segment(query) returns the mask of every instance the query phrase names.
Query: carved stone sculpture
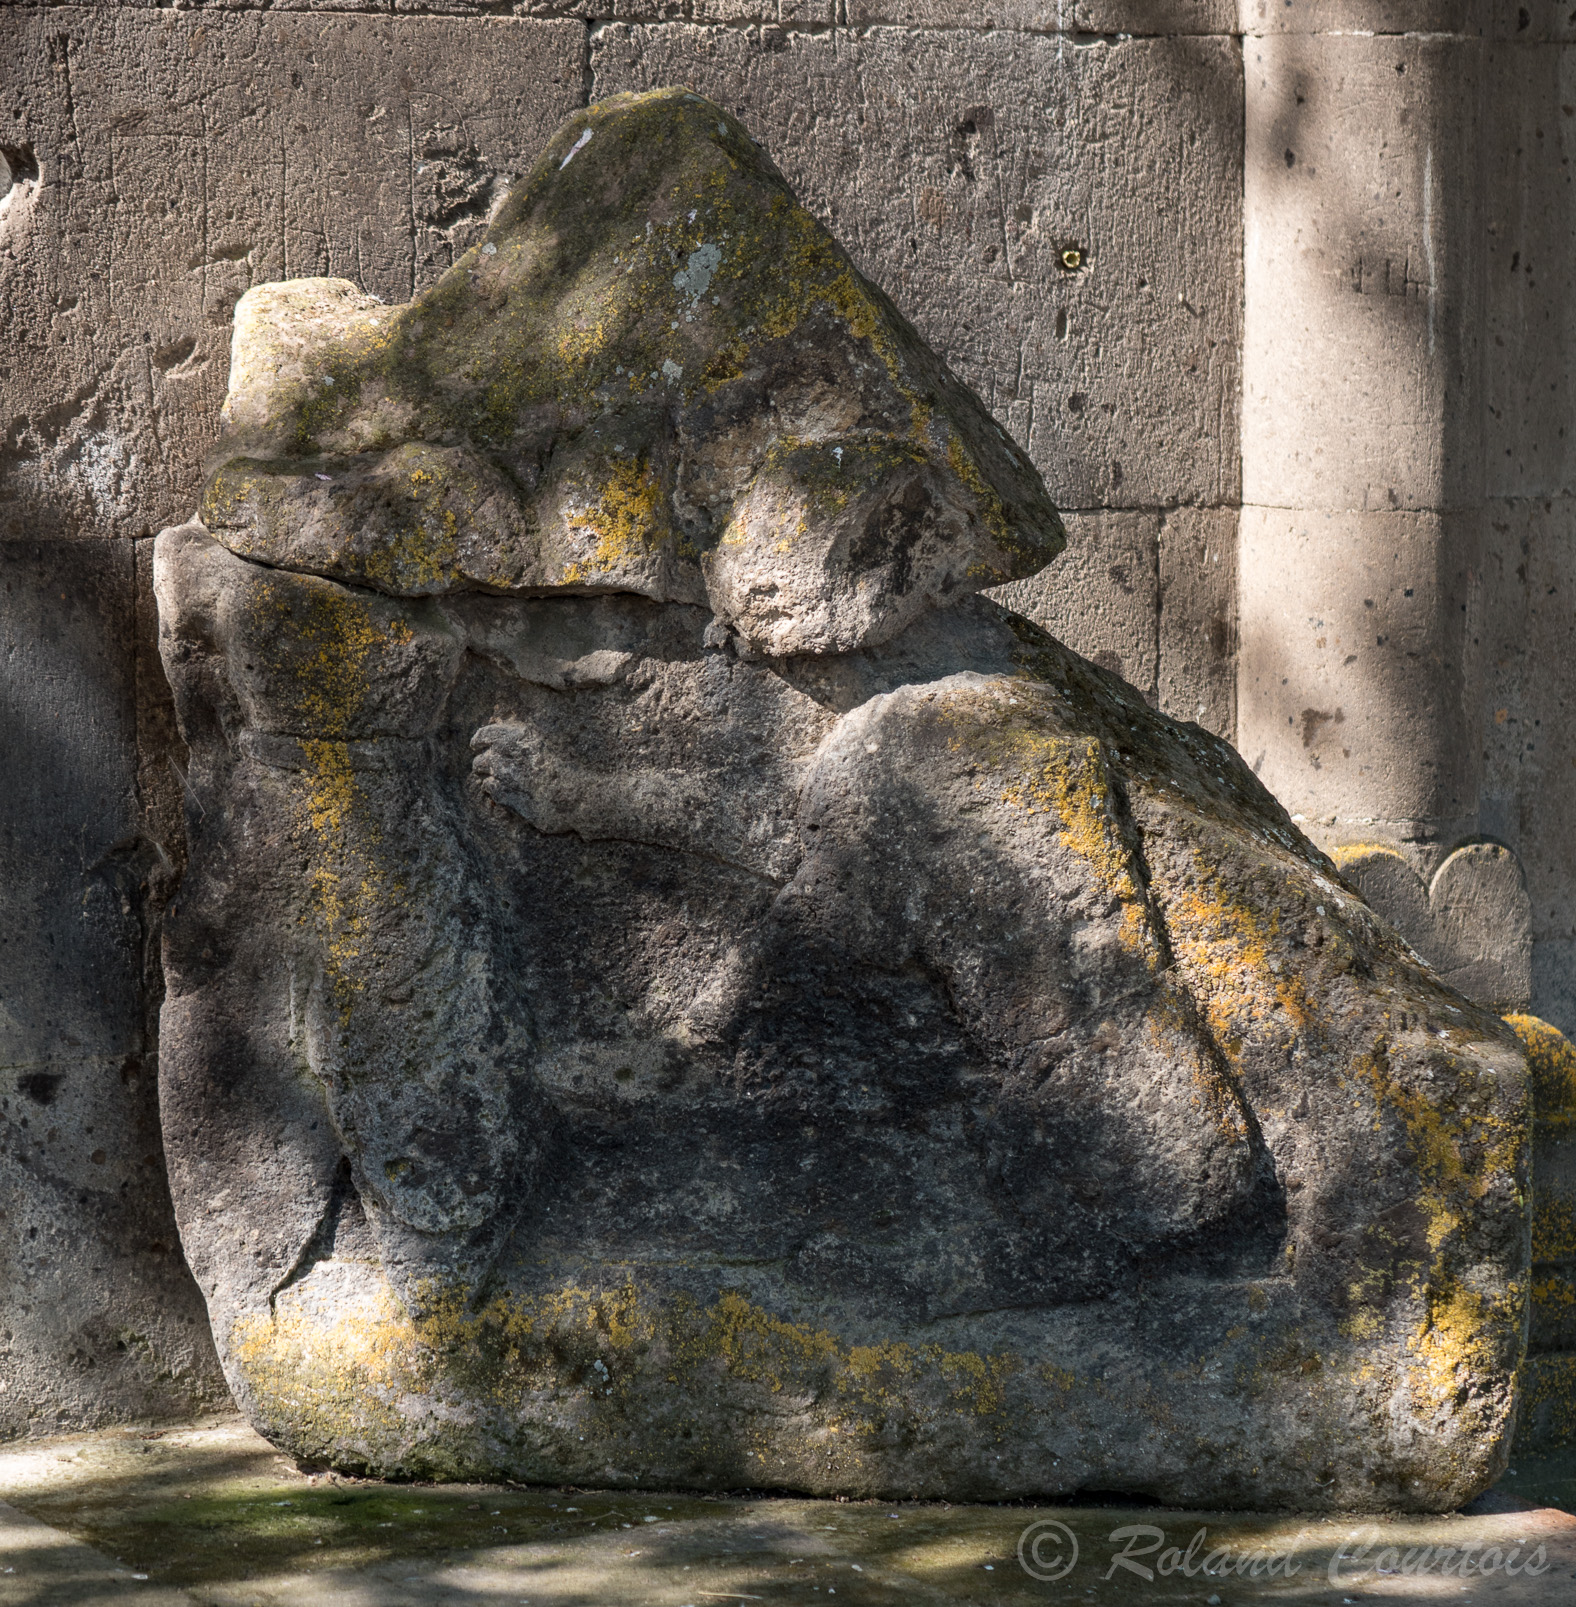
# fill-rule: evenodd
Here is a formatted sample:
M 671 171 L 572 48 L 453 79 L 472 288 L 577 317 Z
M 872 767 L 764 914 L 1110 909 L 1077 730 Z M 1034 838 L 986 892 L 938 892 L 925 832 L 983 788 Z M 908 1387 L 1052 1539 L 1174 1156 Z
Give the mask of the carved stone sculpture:
M 1504 1464 L 1528 1281 L 1524 1059 L 1512 1032 L 1422 970 L 1219 739 L 1156 715 L 1132 690 L 978 593 L 1054 558 L 1062 530 L 1030 463 L 802 207 L 737 121 L 677 89 L 593 106 L 563 127 L 477 247 L 410 306 L 383 307 L 338 280 L 261 286 L 239 305 L 230 396 L 198 522 L 163 533 L 156 562 L 163 651 L 189 749 L 190 871 L 167 926 L 162 1114 L 180 1225 L 236 1395 L 261 1431 L 300 1456 L 383 1474 L 987 1497 L 1101 1488 L 1202 1504 L 1446 1507 L 1474 1494 Z

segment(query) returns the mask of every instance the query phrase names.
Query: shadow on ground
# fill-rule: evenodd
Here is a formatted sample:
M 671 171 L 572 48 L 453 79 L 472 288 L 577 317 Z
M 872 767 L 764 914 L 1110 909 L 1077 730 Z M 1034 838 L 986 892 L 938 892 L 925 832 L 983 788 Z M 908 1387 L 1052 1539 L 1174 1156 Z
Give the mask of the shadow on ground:
M 63 1532 L 51 1568 L 43 1567 L 38 1529 L 0 1528 L 0 1605 L 22 1607 L 143 1598 L 230 1607 L 528 1604 L 532 1607 L 598 1607 L 607 1603 L 710 1607 L 729 1602 L 875 1604 L 1199 1603 L 1199 1607 L 1405 1602 L 1557 1604 L 1576 1602 L 1576 1520 L 1560 1509 L 1576 1506 L 1576 1453 L 1520 1461 L 1514 1473 L 1467 1512 L 1439 1518 L 1339 1518 L 1203 1514 L 1130 1507 L 1028 1507 L 735 1498 L 499 1486 L 398 1485 L 304 1473 L 234 1418 L 168 1431 L 116 1430 L 0 1449 L 0 1495 L 21 1513 Z

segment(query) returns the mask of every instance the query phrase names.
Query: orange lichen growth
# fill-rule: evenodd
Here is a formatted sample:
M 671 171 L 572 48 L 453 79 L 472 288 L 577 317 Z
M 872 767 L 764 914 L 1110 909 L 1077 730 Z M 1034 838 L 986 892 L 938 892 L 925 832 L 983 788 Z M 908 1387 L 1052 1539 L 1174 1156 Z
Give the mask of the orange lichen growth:
M 1517 1449 L 1538 1450 L 1564 1448 L 1576 1441 L 1576 1353 L 1529 1356 L 1521 1372 L 1521 1398 L 1516 1439 Z
M 1220 1137 L 1231 1145 L 1246 1142 L 1250 1135 L 1250 1119 L 1239 1087 L 1206 1052 L 1182 994 L 1167 986 L 1158 1007 L 1150 1010 L 1145 1021 L 1156 1049 L 1172 1063 L 1188 1067 L 1194 1105 L 1205 1113 Z
M 1531 1255 L 1535 1261 L 1556 1261 L 1576 1256 L 1576 1203 L 1548 1193 L 1540 1193 L 1534 1188 Z
M 996 707 L 988 724 L 958 722 L 961 733 L 952 746 L 985 757 L 998 774 L 999 803 L 1016 812 L 1055 819 L 1058 842 L 1089 867 L 1100 890 L 1122 906 L 1121 942 L 1158 965 L 1160 951 L 1148 909 L 1134 871 L 1133 857 L 1118 824 L 1110 772 L 1103 745 L 1095 738 L 1065 736 L 1012 716 L 1006 707 Z
M 1576 1313 L 1576 1286 L 1569 1275 L 1563 1272 L 1545 1271 L 1534 1278 L 1532 1293 L 1534 1309 L 1533 1325 L 1535 1330 L 1540 1320 L 1548 1322 L 1563 1322 Z

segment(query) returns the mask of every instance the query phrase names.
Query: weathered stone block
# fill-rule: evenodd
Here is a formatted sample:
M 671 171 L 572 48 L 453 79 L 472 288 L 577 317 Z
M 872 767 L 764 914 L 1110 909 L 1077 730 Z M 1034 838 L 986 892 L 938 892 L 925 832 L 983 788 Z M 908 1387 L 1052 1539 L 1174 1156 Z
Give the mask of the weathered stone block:
M 1484 1007 L 1503 1013 L 1526 1011 L 1532 992 L 1530 903 L 1517 857 L 1503 845 L 1477 841 L 1449 852 L 1427 883 L 1399 851 L 1386 845 L 1352 845 L 1334 850 L 1333 857 L 1345 878 L 1372 908 L 1386 917 L 1410 944 L 1451 985 Z
M 1393 0 L 1238 0 L 1239 31 L 1251 37 L 1270 34 L 1403 36 L 1407 34 L 1457 34 L 1479 38 L 1488 32 L 1491 12 L 1505 0 Z
M 1300 512 L 1261 507 L 1242 510 L 1239 565 L 1241 636 L 1238 657 L 1238 745 L 1254 770 L 1295 815 L 1317 822 L 1324 840 L 1354 842 L 1370 838 L 1378 821 L 1392 824 L 1403 839 L 1439 840 L 1446 849 L 1476 829 L 1481 752 L 1460 739 L 1473 646 L 1465 604 L 1475 601 L 1471 546 L 1477 516 L 1464 514 Z
M 1534 1196 L 1532 1293 L 1524 1393 L 1516 1439 L 1519 1449 L 1538 1450 L 1568 1443 L 1576 1429 L 1576 1244 L 1576 1049 L 1555 1027 L 1533 1016 L 1517 1014 L 1507 1018 L 1527 1050 L 1534 1122 L 1532 1183 Z
M 158 539 L 160 638 L 189 748 L 191 866 L 167 929 L 161 1104 L 178 1217 L 239 1400 L 297 1454 L 387 1473 L 989 1496 L 1098 1487 L 1220 1503 L 1454 1505 L 1502 1466 L 1522 1345 L 1527 1235 L 1524 1058 L 1511 1031 L 1424 973 L 1218 738 L 1181 724 L 974 589 L 1043 563 L 1062 535 L 1026 459 L 802 208 L 735 117 L 689 91 L 611 100 L 571 118 L 479 244 L 409 307 L 385 308 L 330 280 L 252 291 L 240 314 L 235 388 L 198 523 Z
M 1233 743 L 1236 736 L 1237 548 L 1238 510 L 1175 508 L 1166 512 L 1158 534 L 1158 668 L 1160 709 L 1177 719 L 1195 722 Z
M 1576 830 L 1576 665 L 1570 651 L 1576 593 L 1576 503 L 1569 498 L 1497 500 L 1489 505 L 1484 563 L 1483 660 L 1479 714 L 1483 761 L 1483 827 L 1511 845 L 1521 858 L 1533 907 L 1533 1012 L 1567 1031 L 1576 1031 L 1576 878 L 1569 852 Z
M 1236 0 L 983 0 L 845 0 L 847 20 L 854 27 L 889 25 L 979 30 L 996 29 L 1058 34 L 1123 33 L 1133 35 L 1230 34 L 1236 31 Z
M 1481 500 L 1481 234 L 1477 187 L 1454 177 L 1474 170 L 1480 146 L 1479 43 L 1446 38 L 1283 35 L 1246 43 L 1245 265 L 1242 428 L 1245 503 L 1312 509 L 1455 509 Z
M 1488 7 L 1490 36 L 1496 40 L 1513 42 L 1519 46 L 1547 42 L 1569 42 L 1576 39 L 1576 16 L 1571 7 L 1560 0 L 1490 0 Z
M 143 837 L 135 789 L 132 553 L 129 545 L 100 542 L 0 543 L 0 660 L 5 666 L 6 785 L 0 818 L 0 1283 L 6 1295 L 0 1326 L 0 1437 L 110 1419 L 190 1413 L 224 1395 L 201 1301 L 181 1258 L 164 1179 L 153 1062 L 144 1033 L 143 998 L 148 882 L 158 874 L 160 848 Z
M 1109 40 L 1083 45 L 1017 33 L 875 29 L 864 35 L 760 34 L 732 29 L 608 26 L 591 41 L 596 95 L 683 81 L 734 109 L 774 152 L 814 213 L 833 226 L 862 267 L 909 311 L 919 329 L 1031 454 L 1059 505 L 1084 508 L 1233 503 L 1238 490 L 1236 350 L 1240 323 L 1241 61 L 1226 39 Z
M 1092 513 L 1067 515 L 1068 546 L 1060 561 L 1031 577 L 994 590 L 995 599 L 1057 637 L 1075 651 L 1129 682 L 1149 703 L 1155 704 L 1158 663 L 1156 621 L 1159 610 L 1158 555 L 1159 515 L 1148 513 Z

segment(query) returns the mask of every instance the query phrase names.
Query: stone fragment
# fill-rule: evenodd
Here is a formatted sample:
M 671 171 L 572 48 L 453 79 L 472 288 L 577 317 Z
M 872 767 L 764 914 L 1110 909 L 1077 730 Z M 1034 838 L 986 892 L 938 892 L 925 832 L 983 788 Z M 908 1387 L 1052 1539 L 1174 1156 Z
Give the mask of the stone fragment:
M 710 606 L 749 652 L 771 656 L 852 649 L 893 635 L 937 603 L 1035 571 L 1063 547 L 1062 525 L 1029 461 L 790 194 L 771 162 L 737 122 L 694 95 L 571 119 L 477 247 L 417 305 L 388 308 L 336 281 L 308 280 L 251 291 L 237 311 L 234 386 L 201 508 L 206 525 L 239 555 L 413 597 L 464 588 L 602 590 Z
M 1523 1346 L 1527 1258 L 1525 1058 L 1511 1030 L 1422 969 L 1218 737 L 1179 723 L 978 590 L 1044 564 L 1063 539 L 1039 478 L 716 104 L 673 89 L 605 102 L 571 118 L 479 243 L 411 305 L 384 309 L 321 279 L 253 295 L 200 522 L 163 533 L 156 563 L 162 650 L 189 745 L 191 867 L 167 926 L 162 1108 L 177 1212 L 235 1394 L 261 1429 L 296 1455 L 381 1474 L 990 1498 L 1100 1488 L 1215 1505 L 1454 1507 L 1503 1468 Z

